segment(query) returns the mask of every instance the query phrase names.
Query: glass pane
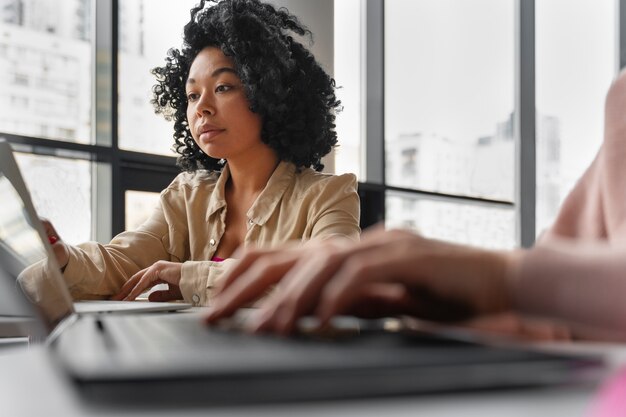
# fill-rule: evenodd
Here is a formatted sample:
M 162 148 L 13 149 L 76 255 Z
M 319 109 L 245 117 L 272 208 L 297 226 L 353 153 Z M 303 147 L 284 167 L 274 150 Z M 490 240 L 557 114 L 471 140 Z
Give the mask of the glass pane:
M 91 43 L 92 17 L 92 0 L 61 0 L 57 1 L 41 0 L 22 1 L 16 0 L 0 0 L 0 82 L 0 131 L 9 133 L 83 143 L 91 143 L 92 47 Z
M 387 183 L 391 185 L 447 193 L 513 201 L 514 185 L 514 145 L 512 124 L 514 103 L 514 0 L 421 0 L 417 1 L 387 0 L 385 5 L 385 134 Z
M 150 70 L 165 63 L 166 51 L 172 47 L 181 48 L 183 27 L 189 19 L 189 12 L 198 0 L 189 0 L 170 2 L 138 0 L 125 0 L 119 2 L 119 97 L 118 106 L 119 134 L 119 146 L 123 149 L 174 156 L 171 148 L 173 144 L 173 123 L 165 121 L 161 115 L 156 115 L 150 102 L 155 79 Z
M 92 219 L 91 206 L 92 193 L 91 180 L 91 162 L 81 160 L 17 153 L 16 158 L 22 174 L 31 194 L 33 202 L 39 215 L 50 220 L 61 237 L 70 244 L 77 244 L 91 239 L 91 223 Z
M 363 81 L 362 76 L 361 19 L 362 13 L 361 0 L 342 0 L 334 2 L 334 35 L 334 77 L 338 85 L 337 96 L 342 103 L 343 109 L 337 116 L 336 123 L 339 145 L 335 151 L 335 172 L 340 174 L 345 173 L 353 173 L 362 180 L 361 168 L 362 154 L 362 131 L 361 127 L 362 117 L 361 86 Z
M 488 248 L 502 249 L 515 247 L 515 213 L 513 209 L 505 208 L 489 207 L 481 205 L 465 204 L 421 198 L 413 194 L 393 192 L 387 192 L 386 197 L 386 228 L 406 228 L 415 230 L 428 237 Z
M 158 204 L 160 193 L 137 191 L 125 191 L 125 222 L 126 230 L 135 230 L 149 217 L 153 210 Z
M 537 218 L 536 230 L 538 234 L 552 223 L 563 200 L 595 156 L 603 138 L 604 97 L 615 74 L 617 42 L 617 2 L 613 0 L 582 0 L 574 2 L 566 0 L 536 1 L 536 26 L 537 140 L 537 200 L 536 204 Z

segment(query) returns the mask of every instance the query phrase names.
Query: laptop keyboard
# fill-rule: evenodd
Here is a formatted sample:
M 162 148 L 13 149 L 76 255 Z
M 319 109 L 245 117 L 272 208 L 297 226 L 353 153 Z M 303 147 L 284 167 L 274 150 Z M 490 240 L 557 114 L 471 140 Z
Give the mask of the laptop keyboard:
M 103 328 L 103 337 L 108 338 L 107 344 L 115 351 L 126 354 L 134 352 L 143 357 L 149 356 L 155 359 L 168 356 L 165 351 L 177 350 L 184 351 L 195 345 L 206 343 L 207 339 L 211 339 L 211 346 L 219 346 L 221 341 L 227 344 L 226 340 L 232 341 L 233 335 L 226 335 L 211 331 L 202 325 L 198 316 L 183 314 L 165 314 L 158 317 L 149 314 L 147 315 L 112 316 L 100 318 Z

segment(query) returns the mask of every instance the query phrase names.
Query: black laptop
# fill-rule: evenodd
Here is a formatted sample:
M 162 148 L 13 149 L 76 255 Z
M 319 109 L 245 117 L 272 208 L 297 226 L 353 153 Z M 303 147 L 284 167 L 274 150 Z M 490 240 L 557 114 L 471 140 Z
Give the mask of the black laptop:
M 36 219 L 28 218 L 28 209 L 12 212 L 16 223 L 31 225 L 23 230 L 21 240 L 6 242 L 0 238 L 0 289 L 4 295 L 11 293 L 20 315 L 30 311 L 41 326 L 31 326 L 30 331 L 45 338 L 51 358 L 85 398 L 105 404 L 137 403 L 157 405 L 210 404 L 339 398 L 520 387 L 575 383 L 596 376 L 603 366 L 598 358 L 547 354 L 520 348 L 490 346 L 406 329 L 398 319 L 362 320 L 352 317 L 338 317 L 325 331 L 311 331 L 305 320 L 301 324 L 301 333 L 291 338 L 251 335 L 226 327 L 208 328 L 201 323 L 202 310 L 172 313 L 153 313 L 148 315 L 76 314 L 64 283 L 55 273 L 50 279 L 50 290 L 47 294 L 54 299 L 57 309 L 40 308 L 36 299 L 33 306 L 15 290 L 16 276 L 30 268 L 28 259 L 39 260 L 38 256 L 18 256 L 16 248 L 27 249 L 26 253 L 51 253 Z M 9 188 L 10 180 L 0 170 L 0 181 Z M 51 271 L 58 267 L 50 256 L 45 261 Z

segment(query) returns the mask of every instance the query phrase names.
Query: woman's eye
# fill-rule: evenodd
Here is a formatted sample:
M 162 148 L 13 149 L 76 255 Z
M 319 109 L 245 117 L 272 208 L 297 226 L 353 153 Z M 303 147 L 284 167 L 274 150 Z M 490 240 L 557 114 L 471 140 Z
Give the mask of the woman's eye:
M 229 85 L 221 84 L 223 85 L 218 85 L 215 90 L 217 92 L 224 92 L 229 91 L 232 87 Z
M 187 96 L 188 101 L 191 102 L 192 102 L 198 99 L 199 95 L 195 93 L 189 93 Z

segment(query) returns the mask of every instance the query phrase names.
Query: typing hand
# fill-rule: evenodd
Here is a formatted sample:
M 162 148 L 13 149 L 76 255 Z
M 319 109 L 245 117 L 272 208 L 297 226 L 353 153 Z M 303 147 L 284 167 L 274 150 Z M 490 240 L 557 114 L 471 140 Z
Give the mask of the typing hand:
M 240 249 L 235 252 L 232 258 L 238 258 L 239 262 L 226 273 L 216 289 L 211 311 L 205 318 L 208 323 L 214 323 L 221 319 L 230 317 L 239 309 L 262 297 L 275 284 L 282 280 L 285 274 L 290 271 L 303 254 L 313 249 L 311 244 L 305 248 L 298 246 L 292 245 L 277 249 L 262 249 L 250 248 Z
M 409 232 L 377 229 L 364 234 L 361 243 L 333 246 L 333 242 L 324 242 L 314 249 L 307 247 L 259 256 L 232 286 L 239 288 L 231 293 L 228 289 L 218 296 L 214 311 L 206 318 L 210 322 L 228 315 L 239 300 L 243 299 L 244 285 L 258 281 L 266 283 L 283 279 L 274 292 L 263 302 L 254 322 L 250 324 L 252 330 L 287 334 L 295 330 L 299 316 L 315 313 L 324 325 L 333 315 L 359 312 L 371 315 L 383 313 L 411 314 L 418 317 L 446 321 L 454 321 L 482 314 L 507 310 L 510 306 L 505 278 L 506 260 L 497 253 L 431 240 Z
M 61 269 L 65 268 L 69 260 L 69 251 L 66 244 L 60 237 L 56 231 L 53 225 L 49 220 L 40 217 L 40 221 L 41 221 L 48 239 L 51 245 L 57 261 Z
M 149 301 L 165 301 L 178 300 L 183 298 L 179 285 L 181 277 L 182 263 L 178 263 L 165 261 L 158 261 L 151 266 L 140 271 L 133 275 L 124 285 L 117 294 L 111 297 L 112 300 L 135 300 L 140 294 L 158 284 L 167 283 L 170 289 L 162 291 L 155 291 L 149 295 Z
M 326 258 L 346 245 L 346 241 L 342 239 L 322 241 L 312 241 L 305 245 L 291 245 L 273 249 L 245 249 L 234 255 L 241 260 L 226 274 L 215 293 L 215 297 L 211 305 L 211 311 L 205 318 L 207 323 L 214 323 L 223 318 L 232 316 L 239 308 L 244 307 L 266 295 L 275 284 L 279 284 L 281 294 L 291 294 L 290 290 L 293 286 L 292 281 L 299 279 L 299 271 L 309 263 Z M 292 304 L 302 314 L 311 303 Z M 268 303 L 265 299 L 263 306 Z

